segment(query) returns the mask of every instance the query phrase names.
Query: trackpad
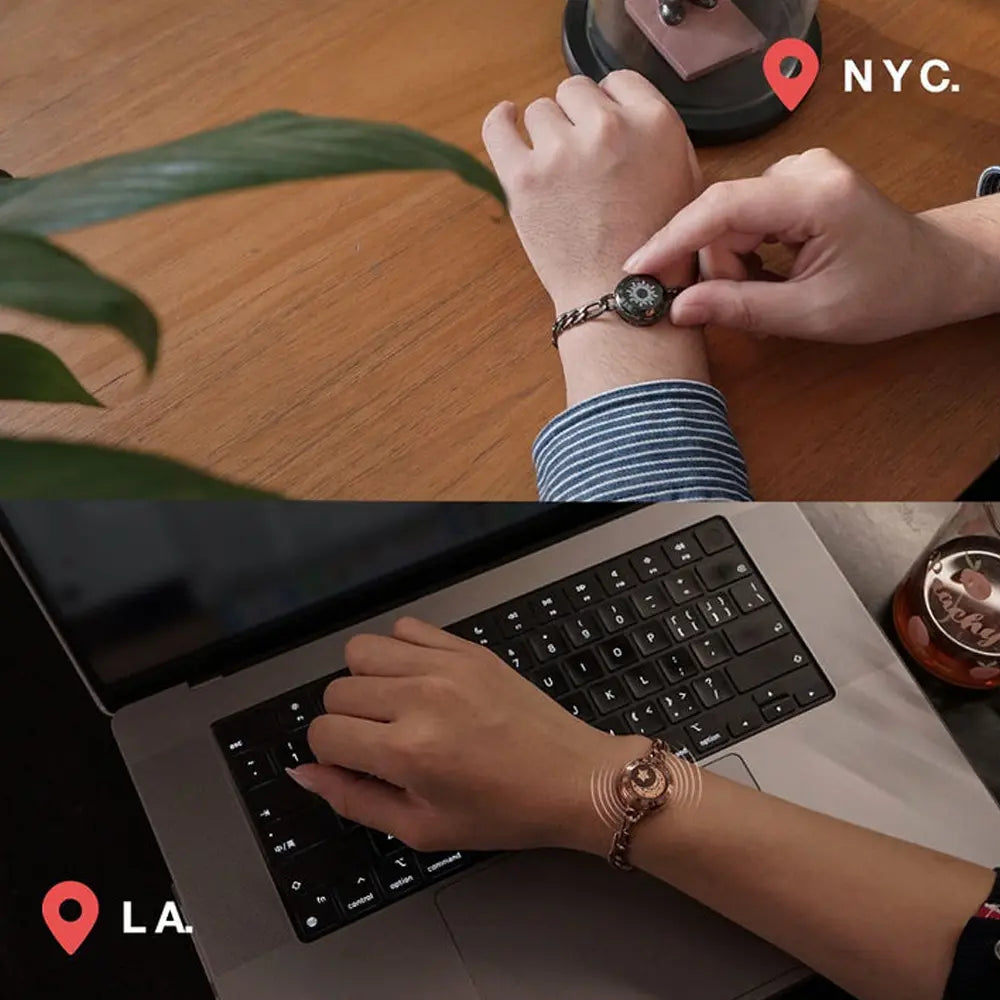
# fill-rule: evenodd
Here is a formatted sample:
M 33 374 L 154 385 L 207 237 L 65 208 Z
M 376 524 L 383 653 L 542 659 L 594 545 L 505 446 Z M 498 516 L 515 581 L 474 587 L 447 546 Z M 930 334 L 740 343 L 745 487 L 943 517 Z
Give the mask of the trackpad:
M 802 969 L 793 959 L 680 893 L 641 873 L 618 873 L 598 858 L 564 852 L 546 851 L 511 856 L 441 891 L 436 900 L 475 986 L 484 1000 L 549 1000 L 553 997 L 572 997 L 576 1000 L 730 1000 L 755 997 L 757 988 L 794 981 Z M 713 768 L 735 778 L 739 773 L 735 762 Z

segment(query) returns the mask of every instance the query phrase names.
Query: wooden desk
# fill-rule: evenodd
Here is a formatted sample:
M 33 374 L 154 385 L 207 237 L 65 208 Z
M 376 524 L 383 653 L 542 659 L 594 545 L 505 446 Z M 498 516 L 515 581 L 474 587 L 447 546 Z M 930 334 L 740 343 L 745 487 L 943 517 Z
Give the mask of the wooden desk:
M 561 373 L 546 339 L 551 310 L 497 205 L 448 176 L 417 174 L 320 182 L 220 197 L 71 235 L 66 244 L 146 294 L 165 321 L 164 359 L 153 383 L 141 391 L 136 359 L 111 332 L 53 329 L 0 315 L 0 328 L 37 331 L 111 407 L 106 413 L 35 405 L 0 406 L 2 428 L 152 449 L 292 496 L 354 498 L 531 499 L 535 491 L 529 451 L 534 434 L 562 405 Z M 525 102 L 553 89 L 565 73 L 560 50 L 562 0 L 507 0 L 496 5 L 459 0 L 212 0 L 103 0 L 6 0 L 0 14 L 0 166 L 22 176 L 160 141 L 273 108 L 402 121 L 479 152 L 481 118 L 501 98 Z M 726 393 L 761 499 L 951 499 L 1000 452 L 1000 343 L 995 320 L 862 350 L 749 339 L 718 330 L 710 335 L 717 382 Z M 1000 159 L 1000 8 L 975 0 L 822 0 L 827 62 L 815 92 L 792 121 L 760 140 L 703 154 L 711 180 L 754 174 L 786 154 L 824 144 L 845 157 L 908 209 L 969 198 L 979 169 Z M 962 93 L 926 95 L 911 72 L 901 93 L 843 94 L 842 61 L 847 57 L 947 59 Z

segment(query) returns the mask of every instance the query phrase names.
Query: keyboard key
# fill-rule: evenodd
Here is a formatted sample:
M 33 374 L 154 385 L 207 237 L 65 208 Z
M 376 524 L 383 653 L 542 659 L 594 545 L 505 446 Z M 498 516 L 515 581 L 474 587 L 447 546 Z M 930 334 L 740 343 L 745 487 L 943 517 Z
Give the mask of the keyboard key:
M 770 702 L 776 701 L 780 698 L 785 697 L 788 693 L 785 683 L 781 680 L 774 684 L 767 685 L 753 692 L 753 700 L 756 705 L 761 706 Z
M 691 644 L 690 648 L 697 660 L 704 669 L 709 669 L 730 659 L 731 655 L 723 636 L 718 634 L 712 634 Z
M 760 649 L 743 656 L 725 668 L 737 691 L 743 693 L 768 683 L 783 675 L 809 663 L 809 658 L 801 644 L 793 636 L 788 636 Z
M 771 599 L 763 585 L 755 578 L 749 578 L 734 585 L 729 592 L 737 606 L 742 612 L 752 612 L 770 603 Z
M 670 607 L 670 603 L 665 596 L 662 588 L 662 584 L 658 582 L 652 582 L 631 593 L 631 599 L 639 618 L 646 619 L 654 617 L 665 611 Z
M 765 721 L 769 722 L 773 722 L 790 715 L 794 713 L 796 709 L 794 700 L 790 697 L 786 697 L 762 706 L 760 710 Z
M 790 630 L 788 623 L 775 608 L 769 607 L 742 618 L 722 629 L 733 649 L 739 654 L 749 651 L 788 634 Z
M 605 672 L 596 655 L 593 651 L 584 651 L 562 661 L 571 681 L 576 685 L 582 685 L 595 680 L 603 676 Z
M 381 891 L 372 869 L 366 866 L 357 868 L 351 871 L 343 870 L 331 882 L 331 889 L 345 912 L 350 917 L 374 909 L 379 905 L 382 897 Z
M 569 685 L 565 677 L 557 664 L 542 668 L 536 668 L 529 676 L 533 683 L 544 692 L 553 697 L 557 697 L 569 691 Z
M 685 731 L 696 756 L 702 756 L 713 752 L 729 742 L 729 735 L 717 716 L 704 716 L 704 717 L 687 725 Z
M 374 863 L 375 859 L 367 829 L 351 823 L 328 808 L 325 812 L 336 819 L 343 831 L 350 827 L 353 832 L 343 832 L 328 836 L 326 840 L 307 852 L 292 859 L 291 865 L 294 870 L 311 871 L 327 885 L 337 878 L 345 878 L 366 870 Z
M 751 567 L 740 551 L 732 549 L 710 557 L 700 562 L 696 568 L 697 573 L 705 590 L 710 591 L 732 584 L 752 573 Z
M 282 769 L 296 767 L 301 764 L 315 762 L 315 758 L 304 736 L 285 739 L 275 747 L 274 754 L 278 766 Z
M 502 637 L 498 624 L 494 620 L 492 615 L 486 614 L 463 621 L 452 626 L 447 630 L 454 634 L 469 641 L 486 646 L 498 643 Z
M 664 621 L 675 639 L 680 643 L 700 634 L 704 631 L 704 624 L 699 612 L 692 606 L 666 615 Z
M 734 619 L 737 614 L 724 592 L 704 599 L 697 605 L 707 624 L 712 628 L 722 625 Z
M 625 672 L 623 678 L 628 688 L 636 699 L 642 699 L 659 691 L 664 686 L 653 665 L 636 667 Z
M 630 605 L 623 600 L 602 605 L 598 610 L 598 616 L 604 628 L 609 633 L 618 631 L 636 622 L 636 617 Z
M 544 625 L 551 621 L 566 615 L 572 610 L 568 602 L 557 587 L 553 589 L 533 595 L 527 602 L 528 607 L 536 623 Z
M 762 726 L 762 719 L 757 708 L 750 704 L 743 703 L 727 713 L 728 722 L 727 727 L 730 734 L 734 739 L 739 738 L 757 730 Z
M 498 615 L 501 636 L 506 639 L 514 639 L 522 635 L 532 627 L 530 616 L 525 605 L 521 602 L 505 606 Z
M 529 639 L 530 648 L 534 656 L 539 663 L 544 663 L 556 657 L 564 655 L 567 651 L 565 640 L 559 628 L 552 628 L 531 635 Z
M 593 573 L 572 578 L 565 586 L 564 590 L 567 595 L 574 610 L 582 610 L 598 603 L 603 600 L 604 596 Z
M 625 719 L 632 732 L 639 735 L 655 735 L 661 732 L 665 727 L 665 720 L 655 702 L 651 702 L 629 710 L 625 712 Z
M 301 933 L 307 937 L 317 936 L 339 925 L 342 921 L 340 910 L 331 891 L 327 889 L 318 889 L 312 892 L 295 894 L 292 898 L 296 922 Z
M 670 722 L 676 724 L 697 714 L 700 710 L 689 690 L 684 687 L 680 687 L 660 696 L 659 703 Z
M 687 532 L 672 537 L 665 543 L 663 547 L 667 554 L 673 567 L 678 569 L 696 561 L 704 555 L 693 533 Z
M 674 573 L 664 579 L 664 584 L 671 599 L 677 604 L 681 604 L 703 595 L 703 590 L 693 569 L 689 569 Z
M 400 896 L 418 887 L 423 881 L 423 877 L 411 852 L 406 852 L 382 859 L 375 867 L 376 876 L 385 895 L 390 898 Z
M 597 648 L 606 666 L 611 670 L 617 670 L 632 665 L 638 661 L 638 657 L 633 646 L 626 635 L 601 643 Z
M 616 678 L 608 678 L 602 682 L 587 689 L 590 697 L 599 712 L 603 715 L 622 709 L 628 700 L 624 687 Z
M 817 670 L 811 667 L 800 670 L 786 678 L 782 682 L 794 697 L 798 705 L 805 707 L 826 697 L 831 693 L 828 685 L 820 676 Z
M 657 661 L 668 682 L 674 684 L 695 676 L 699 673 L 698 668 L 687 649 L 678 649 L 667 653 Z
M 571 643 L 576 647 L 581 647 L 599 639 L 604 635 L 604 631 L 598 623 L 596 618 L 591 612 L 585 612 L 565 624 L 565 630 Z
M 705 708 L 712 708 L 734 697 L 734 691 L 722 670 L 707 676 L 700 677 L 692 682 L 692 688 Z
M 735 544 L 735 540 L 729 526 L 721 520 L 713 520 L 694 529 L 694 533 L 705 553 L 711 555 Z
M 240 787 L 246 789 L 275 777 L 277 772 L 273 763 L 265 753 L 253 751 L 236 756 L 232 760 L 232 767 L 235 778 Z
M 525 673 L 535 663 L 530 655 L 527 642 L 522 640 L 512 640 L 498 646 L 494 650 L 498 656 L 519 673 Z
M 312 793 L 307 791 L 285 775 L 280 775 L 274 779 L 249 790 L 244 796 L 248 811 L 255 825 L 259 827 L 280 819 L 285 819 L 302 809 L 315 807 L 321 800 Z
M 633 554 L 630 559 L 631 566 L 640 580 L 651 580 L 668 573 L 671 568 L 671 564 L 659 546 L 650 546 Z
M 586 693 L 582 690 L 574 693 L 562 696 L 557 699 L 560 705 L 575 717 L 589 723 L 593 722 L 595 718 L 595 712 Z
M 676 758 L 689 764 L 695 764 L 695 758 L 690 749 L 686 743 L 686 738 L 682 735 L 680 729 L 670 734 L 667 740 L 668 745 L 672 753 Z
M 316 836 L 316 825 L 311 823 L 297 824 L 290 820 L 279 820 L 267 826 L 261 833 L 266 855 L 275 860 L 282 859 L 314 845 L 320 841 Z
M 277 703 L 276 716 L 276 722 L 279 730 L 292 730 L 306 727 L 320 712 L 318 706 L 314 706 L 301 692 L 293 696 L 286 696 Z
M 213 728 L 217 739 L 227 757 L 237 758 L 273 737 L 273 718 L 268 711 L 259 709 L 242 713 L 238 716 L 216 723 Z
M 607 595 L 612 597 L 623 591 L 635 586 L 637 582 L 636 576 L 628 564 L 627 559 L 622 559 L 606 565 L 598 569 L 596 574 Z
M 391 834 L 386 833 L 369 828 L 367 831 L 369 838 L 376 853 L 380 857 L 389 857 L 406 849 L 404 844 L 397 838 Z
M 459 851 L 426 853 L 416 852 L 417 862 L 424 874 L 429 877 L 438 878 L 444 877 L 454 871 L 464 868 L 468 862 L 467 853 Z
M 644 628 L 636 630 L 630 633 L 643 657 L 648 657 L 670 646 L 671 640 L 664 627 L 658 622 L 650 622 Z
M 280 891 L 290 899 L 308 900 L 318 894 L 325 886 L 329 876 L 329 870 L 325 871 L 313 861 L 312 855 L 316 852 L 309 852 L 295 858 L 280 868 L 276 875 L 276 882 Z
M 339 838 L 350 832 L 355 825 L 338 815 L 325 801 L 321 800 L 313 808 L 294 814 L 288 822 L 301 843 L 311 846 Z

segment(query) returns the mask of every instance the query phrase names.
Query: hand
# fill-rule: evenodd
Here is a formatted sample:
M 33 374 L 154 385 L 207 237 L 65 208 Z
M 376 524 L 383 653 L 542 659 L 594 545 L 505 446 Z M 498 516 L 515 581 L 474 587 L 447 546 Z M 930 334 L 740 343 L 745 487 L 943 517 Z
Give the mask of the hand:
M 483 129 L 484 142 L 509 197 L 511 215 L 527 254 L 559 313 L 580 307 L 613 290 L 623 276 L 621 266 L 626 255 L 650 236 L 701 190 L 701 174 L 684 126 L 675 110 L 651 83 L 632 70 L 611 73 L 600 85 L 583 76 L 570 77 L 559 86 L 555 100 L 542 98 L 526 107 L 523 123 L 532 143 L 530 147 L 516 130 L 517 109 L 510 101 L 497 106 L 486 118 Z M 690 261 L 675 260 L 653 272 L 670 284 L 687 283 L 693 278 L 693 252 Z
M 960 319 L 955 303 L 969 249 L 929 219 L 904 212 L 831 152 L 820 149 L 785 158 L 758 178 L 714 184 L 626 262 L 626 269 L 635 273 L 663 268 L 700 251 L 703 283 L 683 293 L 674 303 L 671 320 L 682 325 L 716 324 L 752 332 L 845 343 L 875 342 Z M 795 260 L 787 281 L 751 281 L 743 259 L 765 242 L 779 242 L 795 251 Z
M 307 738 L 319 764 L 301 766 L 291 773 L 303 786 L 325 798 L 341 816 L 394 835 L 417 850 L 506 849 L 552 846 L 601 851 L 610 844 L 611 833 L 600 821 L 591 800 L 590 779 L 597 768 L 622 764 L 648 750 L 648 739 L 612 737 L 580 722 L 488 650 L 413 619 L 400 619 L 391 637 L 355 636 L 347 646 L 346 661 L 353 675 L 330 682 L 323 699 L 327 713 L 312 722 Z

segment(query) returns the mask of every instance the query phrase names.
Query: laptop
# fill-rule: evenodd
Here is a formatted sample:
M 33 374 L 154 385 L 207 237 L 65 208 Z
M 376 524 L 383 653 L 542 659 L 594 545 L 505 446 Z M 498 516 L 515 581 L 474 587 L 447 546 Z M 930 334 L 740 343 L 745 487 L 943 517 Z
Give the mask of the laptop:
M 177 897 L 215 993 L 224 1000 L 368 1000 L 424 996 L 464 1000 L 650 1000 L 764 1000 L 810 975 L 790 957 L 644 873 L 618 873 L 600 859 L 555 850 L 517 854 L 417 853 L 392 838 L 349 822 L 287 780 L 282 767 L 311 758 L 303 735 L 330 678 L 342 672 L 345 641 L 360 631 L 387 631 L 399 613 L 419 616 L 489 648 L 570 711 L 606 731 L 657 734 L 699 765 L 819 811 L 986 865 L 997 863 L 1000 811 L 799 510 L 793 505 L 542 506 L 538 505 L 218 504 L 104 502 L 4 504 L 0 536 L 114 733 L 171 872 Z

